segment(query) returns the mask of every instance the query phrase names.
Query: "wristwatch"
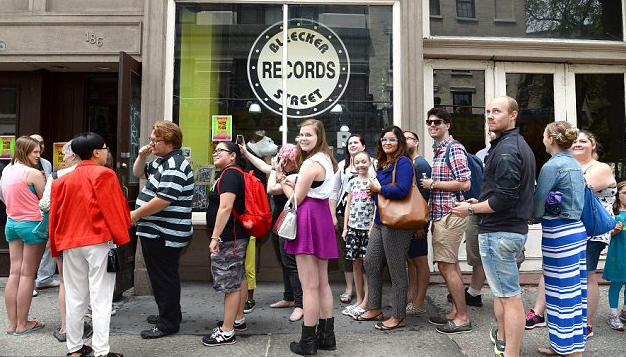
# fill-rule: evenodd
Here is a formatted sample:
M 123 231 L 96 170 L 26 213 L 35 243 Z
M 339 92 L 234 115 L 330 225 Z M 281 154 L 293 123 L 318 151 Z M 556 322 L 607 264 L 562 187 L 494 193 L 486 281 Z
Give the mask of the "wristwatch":
M 469 204 L 468 207 L 468 211 L 469 215 L 474 216 L 475 214 L 473 208 L 472 209 L 472 204 Z

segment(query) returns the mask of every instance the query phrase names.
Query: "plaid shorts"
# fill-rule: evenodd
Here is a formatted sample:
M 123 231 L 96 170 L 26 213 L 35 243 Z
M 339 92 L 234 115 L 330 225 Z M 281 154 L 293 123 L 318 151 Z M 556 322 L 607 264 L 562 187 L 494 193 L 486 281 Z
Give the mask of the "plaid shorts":
M 244 265 L 248 241 L 247 239 L 238 239 L 235 241 L 228 241 L 219 243 L 219 253 L 211 253 L 211 270 L 213 278 L 214 290 L 224 293 L 230 293 L 240 290 L 241 283 L 245 278 L 245 265 Z

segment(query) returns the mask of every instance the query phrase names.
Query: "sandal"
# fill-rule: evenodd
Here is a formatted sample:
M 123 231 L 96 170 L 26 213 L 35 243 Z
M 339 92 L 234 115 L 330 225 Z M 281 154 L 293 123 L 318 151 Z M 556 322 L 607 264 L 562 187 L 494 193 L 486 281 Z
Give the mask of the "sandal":
M 31 328 L 21 332 L 15 332 L 11 335 L 16 336 L 23 336 L 39 330 L 45 327 L 45 324 L 35 320 L 34 323 L 34 324 Z
M 555 351 L 550 347 L 545 348 L 541 347 L 537 349 L 539 350 L 538 351 L 541 355 L 548 356 L 564 356 Z
M 352 300 L 352 296 L 346 292 L 344 292 L 344 293 L 340 295 L 340 301 L 345 304 L 349 304 Z
M 383 312 L 381 312 L 375 316 L 371 317 L 363 317 L 363 315 L 364 313 L 357 316 L 353 316 L 353 319 L 356 321 L 381 321 L 384 319 Z
M 401 319 L 396 325 L 392 326 L 388 326 L 383 323 L 385 322 L 380 322 L 375 325 L 374 327 L 379 330 L 383 331 L 387 331 L 392 330 L 403 327 L 405 327 L 404 320 L 405 319 Z
M 73 352 L 67 353 L 67 356 L 70 356 L 76 353 L 79 353 L 81 357 L 85 357 L 89 355 L 93 352 L 93 350 L 90 346 L 84 345 L 78 350 Z

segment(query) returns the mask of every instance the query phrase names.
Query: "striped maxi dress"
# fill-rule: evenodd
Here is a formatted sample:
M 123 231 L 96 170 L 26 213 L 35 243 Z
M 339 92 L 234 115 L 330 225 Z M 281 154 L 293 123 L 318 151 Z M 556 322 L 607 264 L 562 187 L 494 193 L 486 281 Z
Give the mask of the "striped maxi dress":
M 587 311 L 586 233 L 585 228 L 580 220 L 575 220 L 544 216 L 542 220 L 542 241 L 543 267 L 545 279 L 545 288 L 550 346 L 558 353 L 563 355 L 584 351 L 586 339 Z

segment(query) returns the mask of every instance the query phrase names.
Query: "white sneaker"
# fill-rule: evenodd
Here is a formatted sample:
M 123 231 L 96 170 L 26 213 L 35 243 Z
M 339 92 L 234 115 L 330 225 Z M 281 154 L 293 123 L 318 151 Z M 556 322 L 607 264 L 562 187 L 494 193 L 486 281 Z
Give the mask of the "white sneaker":
M 34 297 L 38 296 L 38 292 L 35 290 L 33 290 L 32 297 Z
M 47 282 L 39 284 L 36 284 L 36 289 L 44 289 L 58 287 L 60 286 L 60 281 L 57 279 L 49 279 Z
M 609 314 L 608 319 L 607 317 L 607 322 L 612 329 L 619 331 L 624 331 L 624 326 L 623 324 L 620 320 L 618 315 L 616 314 Z

